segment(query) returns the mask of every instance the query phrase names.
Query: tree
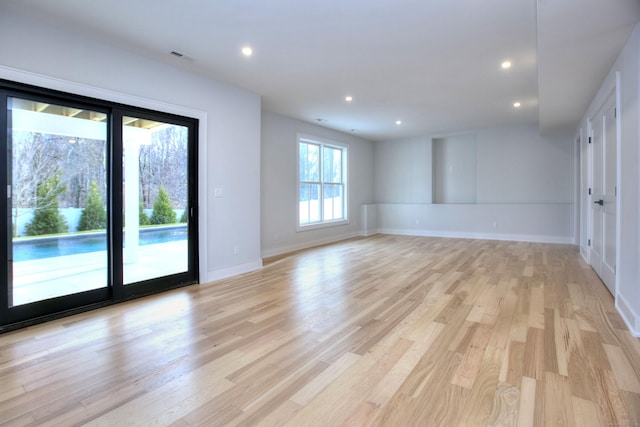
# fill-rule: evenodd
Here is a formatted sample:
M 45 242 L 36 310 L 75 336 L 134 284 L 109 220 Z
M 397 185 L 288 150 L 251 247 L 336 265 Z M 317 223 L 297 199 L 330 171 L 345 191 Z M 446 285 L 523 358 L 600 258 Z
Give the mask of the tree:
M 177 222 L 176 214 L 170 202 L 169 197 L 167 193 L 163 187 L 160 187 L 157 198 L 154 203 L 154 206 L 151 218 L 151 224 L 172 224 Z
M 11 186 L 12 212 L 15 237 L 18 230 L 17 225 L 21 216 L 29 214 L 36 208 L 38 199 L 37 186 L 58 172 L 60 183 L 64 185 L 65 191 L 59 195 L 57 200 L 60 208 L 73 207 L 86 207 L 91 181 L 95 181 L 104 200 L 106 187 L 105 158 L 105 141 L 16 129 L 13 129 L 11 134 L 12 146 L 11 168 L 13 185 Z
M 139 225 L 150 225 L 151 223 L 150 219 L 146 213 L 144 211 L 143 205 L 142 201 L 140 201 L 139 206 Z
M 37 185 L 37 196 L 35 212 L 32 221 L 26 227 L 26 234 L 30 236 L 61 233 L 68 231 L 68 226 L 65 219 L 58 211 L 58 196 L 66 190 L 65 186 L 60 184 L 60 173 L 59 170 L 56 174 L 50 177 L 45 181 Z
M 176 125 L 167 125 L 151 130 L 151 145 L 140 145 L 139 160 L 140 188 L 144 208 L 153 208 L 154 196 L 162 186 L 169 195 L 172 206 L 177 209 L 182 209 L 187 206 L 188 158 L 188 127 Z
M 57 146 L 44 134 L 33 132 L 14 130 L 11 135 L 13 144 L 12 173 L 13 184 L 11 188 L 13 214 L 14 236 L 17 236 L 18 217 L 29 213 L 43 203 L 38 192 L 38 186 L 60 170 L 60 154 Z
M 78 231 L 97 230 L 106 229 L 106 213 L 101 195 L 96 182 L 93 179 L 90 184 L 89 193 L 87 197 L 87 204 L 82 213 L 78 226 Z
M 182 223 L 187 223 L 188 221 L 188 208 L 185 208 L 180 218 L 179 222 Z

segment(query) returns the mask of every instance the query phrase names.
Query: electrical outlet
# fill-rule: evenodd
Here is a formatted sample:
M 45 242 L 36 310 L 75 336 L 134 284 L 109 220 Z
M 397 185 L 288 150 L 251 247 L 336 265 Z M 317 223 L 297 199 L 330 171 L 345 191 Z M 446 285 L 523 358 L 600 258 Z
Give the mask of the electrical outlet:
M 240 253 L 240 247 L 237 245 L 235 245 L 233 249 L 233 253 L 236 255 Z

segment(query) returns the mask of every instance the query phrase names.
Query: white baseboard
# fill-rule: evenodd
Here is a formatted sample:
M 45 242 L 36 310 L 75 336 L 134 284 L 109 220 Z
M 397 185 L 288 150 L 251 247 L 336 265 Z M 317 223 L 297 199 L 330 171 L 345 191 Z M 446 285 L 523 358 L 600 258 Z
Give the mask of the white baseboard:
M 261 269 L 263 266 L 262 260 L 258 260 L 250 263 L 247 263 L 235 266 L 212 271 L 208 272 L 206 279 L 201 281 L 203 283 L 210 282 L 245 273 Z
M 640 314 L 635 312 L 630 304 L 628 304 L 624 297 L 618 294 L 615 299 L 615 304 L 616 308 L 634 337 L 640 338 Z
M 575 244 L 573 237 L 553 236 L 529 235 L 502 234 L 500 233 L 475 233 L 450 231 L 430 230 L 394 229 L 382 228 L 377 230 L 378 233 L 389 234 L 417 236 L 455 238 L 493 240 L 512 241 L 539 243 L 570 244 Z
M 358 237 L 358 233 L 349 233 L 346 234 L 319 239 L 296 244 L 278 247 L 262 251 L 262 258 L 266 258 L 284 254 L 313 247 L 337 242 L 355 237 Z

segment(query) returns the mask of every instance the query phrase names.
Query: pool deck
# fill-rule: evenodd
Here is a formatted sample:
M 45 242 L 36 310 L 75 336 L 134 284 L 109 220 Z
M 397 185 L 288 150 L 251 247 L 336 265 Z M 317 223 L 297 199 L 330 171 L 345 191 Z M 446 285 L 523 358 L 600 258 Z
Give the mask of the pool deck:
M 100 288 L 107 286 L 107 251 L 101 251 L 74 255 L 69 255 L 28 261 L 14 262 L 13 267 L 13 306 Z M 188 265 L 188 254 L 187 240 L 177 241 L 139 246 L 136 252 L 138 259 L 134 262 L 125 262 L 124 269 L 125 283 L 132 283 L 148 279 L 187 271 Z

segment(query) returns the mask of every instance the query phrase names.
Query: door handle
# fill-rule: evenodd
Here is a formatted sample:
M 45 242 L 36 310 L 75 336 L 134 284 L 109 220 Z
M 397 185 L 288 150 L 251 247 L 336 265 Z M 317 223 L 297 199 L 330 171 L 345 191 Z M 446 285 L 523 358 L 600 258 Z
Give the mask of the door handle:
M 601 198 L 600 200 L 594 201 L 595 204 L 600 204 L 598 205 L 603 206 L 604 202 Z

